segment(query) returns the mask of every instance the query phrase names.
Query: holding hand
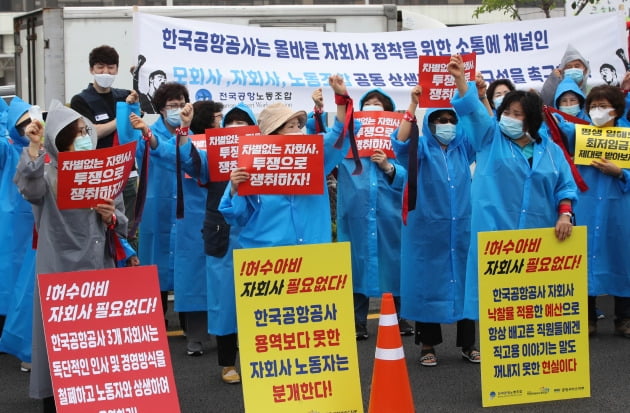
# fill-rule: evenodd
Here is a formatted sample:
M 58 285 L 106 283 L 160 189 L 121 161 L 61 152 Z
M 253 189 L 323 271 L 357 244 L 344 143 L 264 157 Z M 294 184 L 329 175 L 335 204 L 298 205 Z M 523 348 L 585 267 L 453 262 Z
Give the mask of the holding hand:
M 245 170 L 247 169 L 243 167 L 239 167 L 231 171 L 230 176 L 231 188 L 230 192 L 232 196 L 236 194 L 238 189 L 239 184 L 246 181 L 250 179 L 250 174 Z
M 132 90 L 130 94 L 127 96 L 126 101 L 127 104 L 133 104 L 137 102 L 138 102 L 139 98 L 138 93 L 134 90 Z
M 370 160 L 378 165 L 381 170 L 385 172 L 388 172 L 393 167 L 389 162 L 387 157 L 383 150 L 379 149 L 375 149 L 373 154 L 370 156 Z
M 592 160 L 591 165 L 597 169 L 601 172 L 606 175 L 617 177 L 621 176 L 622 172 L 621 168 L 620 168 L 612 162 L 604 158 L 600 158 L 600 160 Z
M 106 203 L 100 203 L 96 205 L 93 209 L 100 215 L 103 222 L 107 225 L 111 224 L 113 222 L 113 218 L 115 211 L 114 199 L 107 198 L 102 200 Z

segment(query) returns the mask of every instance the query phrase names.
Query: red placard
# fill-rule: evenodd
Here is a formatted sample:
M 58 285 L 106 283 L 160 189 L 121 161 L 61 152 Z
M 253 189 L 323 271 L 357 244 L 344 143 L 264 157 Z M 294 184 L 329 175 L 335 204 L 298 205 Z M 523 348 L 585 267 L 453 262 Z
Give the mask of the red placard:
M 59 209 L 92 208 L 106 198 L 114 199 L 124 189 L 135 160 L 136 142 L 131 142 L 126 144 L 112 147 L 86 151 L 60 152 L 58 158 L 57 204 Z
M 323 140 L 322 135 L 263 135 L 261 136 L 241 136 L 239 140 L 238 153 L 238 167 L 245 167 L 250 174 L 250 179 L 238 186 L 238 195 L 279 194 L 311 195 L 324 193 L 324 184 L 323 165 L 324 161 Z
M 359 111 L 354 113 L 354 119 L 360 121 L 362 125 L 356 137 L 355 136 L 360 157 L 370 157 L 376 149 L 382 149 L 388 158 L 394 159 L 395 155 L 393 151 L 390 136 L 398 127 L 404 115 L 396 112 L 376 111 Z M 345 158 L 352 158 L 352 154 L 350 150 Z
M 422 87 L 422 93 L 419 106 L 425 108 L 440 108 L 451 107 L 450 100 L 455 93 L 456 87 L 453 76 L 448 72 L 447 66 L 450 60 L 450 56 L 419 56 L 419 82 Z M 476 54 L 474 53 L 462 55 L 465 71 L 466 81 L 475 80 Z
M 162 311 L 156 266 L 138 266 L 124 268 L 37 275 L 49 364 L 57 409 L 58 413 L 75 413 L 119 411 L 123 412 L 180 412 Z
M 256 125 L 251 126 L 243 126 L 227 128 L 213 129 L 206 129 L 205 133 L 210 181 L 215 182 L 221 182 L 228 181 L 230 176 L 230 172 L 237 167 L 239 136 L 255 136 L 260 135 L 260 128 Z

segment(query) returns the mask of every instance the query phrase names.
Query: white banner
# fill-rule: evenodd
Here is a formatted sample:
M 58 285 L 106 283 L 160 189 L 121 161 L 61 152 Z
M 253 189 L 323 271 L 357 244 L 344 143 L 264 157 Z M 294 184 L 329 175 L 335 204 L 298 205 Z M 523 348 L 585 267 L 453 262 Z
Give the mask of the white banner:
M 296 109 L 308 109 L 312 107 L 311 93 L 315 88 L 324 87 L 327 105 L 332 106 L 332 93 L 326 80 L 332 72 L 344 75 L 351 96 L 357 100 L 369 89 L 382 88 L 394 98 L 399 110 L 407 107 L 411 87 L 417 83 L 418 56 L 476 52 L 479 70 L 487 81 L 508 77 L 521 89 L 540 88 L 544 80 L 559 63 L 569 43 L 590 60 L 592 83 L 602 83 L 598 69 L 604 64 L 614 66 L 622 79 L 625 68 L 616 51 L 627 48 L 624 15 L 616 13 L 437 29 L 394 32 L 368 33 L 314 32 L 221 24 L 134 13 L 134 23 L 137 58 L 142 54 L 139 81 L 140 92 L 146 93 L 149 83 L 149 75 L 157 70 L 163 71 L 168 81 L 176 81 L 188 87 L 192 101 L 208 99 L 224 103 L 226 110 L 242 101 L 258 113 L 269 103 L 280 101 Z

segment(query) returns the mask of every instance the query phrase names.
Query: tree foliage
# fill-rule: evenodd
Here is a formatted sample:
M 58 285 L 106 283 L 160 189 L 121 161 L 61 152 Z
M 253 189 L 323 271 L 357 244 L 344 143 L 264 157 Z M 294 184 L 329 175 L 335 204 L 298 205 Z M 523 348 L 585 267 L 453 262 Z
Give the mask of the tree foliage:
M 522 19 L 519 13 L 519 7 L 537 7 L 541 9 L 547 18 L 551 17 L 550 12 L 556 5 L 557 0 L 482 0 L 482 4 L 473 13 L 473 17 L 478 18 L 481 14 L 496 11 L 501 11 L 515 20 L 522 20 Z M 597 0 L 575 0 L 578 1 L 599 1 Z

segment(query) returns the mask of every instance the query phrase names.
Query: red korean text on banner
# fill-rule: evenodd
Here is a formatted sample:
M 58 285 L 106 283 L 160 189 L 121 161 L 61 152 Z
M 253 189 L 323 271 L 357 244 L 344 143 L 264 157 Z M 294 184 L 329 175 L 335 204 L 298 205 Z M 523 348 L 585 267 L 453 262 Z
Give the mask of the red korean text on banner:
M 245 167 L 250 174 L 250 179 L 238 186 L 238 195 L 281 194 L 304 195 L 324 194 L 324 181 L 323 164 L 324 160 L 323 139 L 322 135 L 263 135 L 261 136 L 240 136 L 239 144 L 238 167 Z
M 354 114 L 354 120 L 361 122 L 361 128 L 356 136 L 356 140 L 359 154 L 360 157 L 369 157 L 374 154 L 376 149 L 382 150 L 388 158 L 394 159 L 395 155 L 393 151 L 390 136 L 398 127 L 404 115 L 396 112 L 372 111 L 359 111 Z M 345 158 L 352 158 L 352 154 L 350 150 Z
M 258 126 L 255 125 L 251 126 L 243 126 L 228 128 L 210 129 L 206 129 L 205 133 L 206 144 L 208 159 L 208 169 L 210 181 L 215 182 L 220 182 L 229 181 L 231 171 L 237 167 L 239 136 L 255 136 L 260 135 L 260 130 Z
M 60 152 L 58 156 L 58 175 L 57 204 L 59 209 L 92 208 L 106 198 L 113 199 L 124 189 L 135 160 L 136 142 L 131 142 L 126 144 L 112 147 L 86 151 Z
M 419 56 L 419 83 L 422 88 L 422 94 L 420 99 L 419 106 L 425 108 L 440 108 L 451 107 L 450 101 L 456 90 L 456 86 L 453 78 L 448 71 L 447 67 L 450 60 L 450 55 L 443 56 Z M 462 55 L 465 71 L 466 81 L 475 80 L 476 57 L 475 53 Z
M 48 274 L 38 274 L 39 290 L 49 364 L 57 411 L 61 413 L 72 413 L 121 411 L 135 413 L 146 412 L 180 412 L 179 404 L 164 323 L 156 266 L 138 266 L 125 268 Z

